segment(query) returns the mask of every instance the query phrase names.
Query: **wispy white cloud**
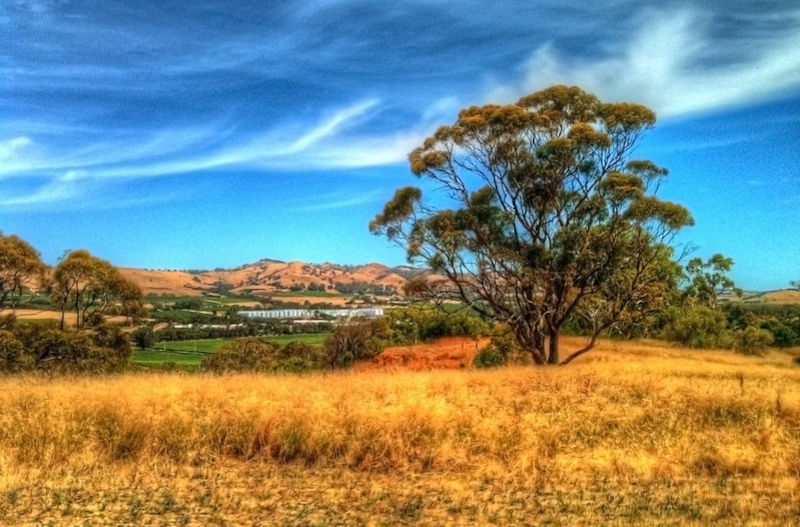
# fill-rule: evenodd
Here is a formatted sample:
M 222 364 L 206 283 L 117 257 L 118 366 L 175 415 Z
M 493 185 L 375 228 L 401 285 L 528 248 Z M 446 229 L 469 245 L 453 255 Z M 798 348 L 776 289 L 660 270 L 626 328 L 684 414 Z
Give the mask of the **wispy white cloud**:
M 314 212 L 327 211 L 353 207 L 366 204 L 379 202 L 386 199 L 386 192 L 382 190 L 359 193 L 356 195 L 337 192 L 319 196 L 311 200 L 304 200 L 303 204 L 292 206 L 287 210 L 297 212 Z
M 43 205 L 73 199 L 81 195 L 85 191 L 81 187 L 80 180 L 80 174 L 71 171 L 59 177 L 54 178 L 43 185 L 29 192 L 12 196 L 4 196 L 0 195 L 0 205 L 7 207 L 19 208 L 23 208 L 34 205 Z
M 0 161 L 5 161 L 15 157 L 20 150 L 31 144 L 31 138 L 24 136 L 19 136 L 4 141 L 0 141 Z
M 218 127 L 210 126 L 181 130 L 165 130 L 130 140 L 119 138 L 98 142 L 77 150 L 49 155 L 46 151 L 37 156 L 23 156 L 20 151 L 30 140 L 13 139 L 0 144 L 0 155 L 6 154 L 8 162 L 0 166 L 0 177 L 52 174 L 54 189 L 60 189 L 61 174 L 80 171 L 88 180 L 116 179 L 167 176 L 223 168 L 246 168 L 272 170 L 336 169 L 388 165 L 404 161 L 407 154 L 429 131 L 433 123 L 441 119 L 454 106 L 451 100 L 437 101 L 423 112 L 423 118 L 409 128 L 370 136 L 357 127 L 368 120 L 377 117 L 380 100 L 372 98 L 360 101 L 346 107 L 326 112 L 324 117 L 305 129 L 298 123 L 288 123 L 254 135 L 216 132 Z M 24 199 L 31 203 L 64 194 L 60 192 L 37 192 Z
M 733 105 L 757 101 L 800 85 L 800 11 L 786 14 L 785 21 L 793 27 L 768 38 L 754 37 L 725 42 L 712 38 L 709 15 L 696 9 L 648 11 L 640 15 L 640 30 L 630 39 L 617 42 L 599 42 L 608 50 L 602 58 L 566 54 L 550 43 L 536 49 L 524 66 L 522 78 L 513 83 L 496 82 L 490 89 L 488 99 L 514 100 L 521 94 L 553 84 L 576 84 L 607 100 L 636 101 L 650 106 L 662 117 L 672 117 L 710 111 Z

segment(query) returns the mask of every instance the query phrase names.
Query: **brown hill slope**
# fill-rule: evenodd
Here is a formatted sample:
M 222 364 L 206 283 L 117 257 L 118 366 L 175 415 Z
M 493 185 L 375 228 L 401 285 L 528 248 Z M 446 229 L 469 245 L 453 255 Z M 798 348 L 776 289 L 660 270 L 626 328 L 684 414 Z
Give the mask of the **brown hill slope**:
M 309 264 L 301 262 L 280 262 L 272 260 L 262 260 L 235 269 L 195 272 L 168 270 L 151 270 L 131 268 L 121 268 L 122 273 L 141 287 L 146 294 L 163 294 L 183 296 L 195 296 L 219 290 L 220 283 L 233 294 L 248 294 L 266 295 L 299 287 L 306 288 L 313 284 L 324 287 L 326 292 L 336 292 L 337 286 L 365 284 L 388 287 L 401 291 L 407 280 L 388 267 L 377 263 L 360 266 L 344 266 L 327 263 L 321 264 Z
M 788 304 L 800 304 L 800 290 L 787 289 L 760 293 L 748 298 L 745 298 L 745 302 L 752 303 Z

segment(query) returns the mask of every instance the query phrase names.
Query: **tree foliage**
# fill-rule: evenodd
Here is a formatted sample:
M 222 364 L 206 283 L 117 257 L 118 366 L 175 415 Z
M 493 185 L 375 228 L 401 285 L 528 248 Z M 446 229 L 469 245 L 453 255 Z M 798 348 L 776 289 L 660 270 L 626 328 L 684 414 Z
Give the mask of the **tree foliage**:
M 412 172 L 441 190 L 449 202 L 443 207 L 424 200 L 420 188 L 402 187 L 369 225 L 372 232 L 382 234 L 406 248 L 409 261 L 422 261 L 445 279 L 446 287 L 426 289 L 428 296 L 455 298 L 468 304 L 473 310 L 507 324 L 518 343 L 539 364 L 560 362 L 558 338 L 565 321 L 578 314 L 591 320 L 592 332 L 589 344 L 577 354 L 590 350 L 599 334 L 631 313 L 641 312 L 660 302 L 667 284 L 664 275 L 671 261 L 670 243 L 676 231 L 693 222 L 686 208 L 656 198 L 654 194 L 667 171 L 646 160 L 632 160 L 629 156 L 643 133 L 655 124 L 655 114 L 644 106 L 626 103 L 605 103 L 576 87 L 555 86 L 522 98 L 516 104 L 475 106 L 462 110 L 453 126 L 443 126 L 408 155 Z
M 130 365 L 131 346 L 128 337 L 117 327 L 100 326 L 93 333 L 71 330 L 63 331 L 48 325 L 23 325 L 14 328 L 13 331 L 0 331 L 0 373 L 14 373 L 24 371 L 40 371 L 50 373 L 107 373 L 123 371 Z
M 735 295 L 741 298 L 742 290 L 736 287 L 734 282 L 728 275 L 734 264 L 733 260 L 717 253 L 704 262 L 701 258 L 693 258 L 686 266 L 686 273 L 688 284 L 685 290 L 685 297 L 693 304 L 701 305 L 713 308 L 717 306 L 721 296 L 728 295 Z
M 32 286 L 37 286 L 43 281 L 46 267 L 42 262 L 39 253 L 29 244 L 15 235 L 4 236 L 0 231 L 0 312 L 10 301 L 12 312 L 16 307 L 17 303 L 24 290 Z
M 93 256 L 87 250 L 78 250 L 70 253 L 59 262 L 53 274 L 53 291 L 62 313 L 62 330 L 64 325 L 64 313 L 69 310 L 74 311 L 76 315 L 76 326 L 80 328 L 101 322 L 103 316 L 116 306 L 126 313 L 137 312 L 143 304 L 142 293 L 138 286 L 123 277 L 119 271 L 108 262 Z
M 323 352 L 325 365 L 330 369 L 345 368 L 354 364 L 357 360 L 372 357 L 380 353 L 391 337 L 391 330 L 387 321 L 382 318 L 371 320 L 358 320 L 338 325 L 324 343 Z

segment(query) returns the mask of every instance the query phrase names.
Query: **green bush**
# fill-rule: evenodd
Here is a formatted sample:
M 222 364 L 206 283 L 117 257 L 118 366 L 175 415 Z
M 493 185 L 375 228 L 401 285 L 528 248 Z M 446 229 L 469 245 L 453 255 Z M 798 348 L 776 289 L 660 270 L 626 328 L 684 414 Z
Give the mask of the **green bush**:
M 473 359 L 473 365 L 477 368 L 485 369 L 498 367 L 504 365 L 506 362 L 506 357 L 494 346 L 490 345 L 478 352 Z
M 13 373 L 25 370 L 30 368 L 31 357 L 25 354 L 23 345 L 10 331 L 0 331 L 0 372 L 5 373 Z
M 157 336 L 152 327 L 146 326 L 137 329 L 131 334 L 131 338 L 137 347 L 143 350 L 154 346 L 158 340 Z
M 700 306 L 673 308 L 668 315 L 668 321 L 664 331 L 664 337 L 669 341 L 679 343 L 690 348 L 711 348 L 715 347 L 728 348 L 732 346 L 731 337 L 727 329 L 727 321 L 725 315 L 721 312 L 711 308 Z
M 122 371 L 128 367 L 131 350 L 130 343 L 126 335 L 117 327 L 100 326 L 93 334 L 73 330 L 65 331 L 59 330 L 51 323 L 41 325 L 26 325 L 15 328 L 12 337 L 5 335 L 4 340 L 6 344 L 6 357 L 11 357 L 16 347 L 15 341 L 21 345 L 22 355 L 15 358 L 13 362 L 18 365 L 12 371 L 39 370 L 51 373 L 108 373 Z
M 739 352 L 748 355 L 760 355 L 764 353 L 769 345 L 773 343 L 774 339 L 773 335 L 769 331 L 756 327 L 750 326 L 744 329 L 736 331 L 734 336 L 735 342 L 735 349 Z
M 371 320 L 361 320 L 338 325 L 324 343 L 323 353 L 326 366 L 330 368 L 343 368 L 351 366 L 356 360 L 373 357 L 378 354 L 389 344 L 392 333 L 385 318 Z

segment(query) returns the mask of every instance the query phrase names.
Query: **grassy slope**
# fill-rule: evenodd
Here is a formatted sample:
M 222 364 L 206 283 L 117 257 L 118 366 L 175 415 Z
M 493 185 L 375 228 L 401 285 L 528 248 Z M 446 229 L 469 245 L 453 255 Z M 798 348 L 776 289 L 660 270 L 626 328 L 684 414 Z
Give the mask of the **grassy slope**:
M 687 352 L 657 345 L 605 342 L 601 350 L 565 368 L 508 368 L 495 371 L 377 372 L 296 377 L 147 375 L 63 380 L 15 378 L 0 380 L 0 522 L 75 524 L 280 524 L 291 525 L 524 524 L 554 522 L 564 524 L 793 524 L 800 513 L 800 370 L 787 354 L 774 352 L 764 358 L 747 358 L 723 352 Z M 579 345 L 568 339 L 565 348 Z

